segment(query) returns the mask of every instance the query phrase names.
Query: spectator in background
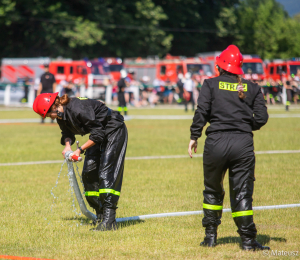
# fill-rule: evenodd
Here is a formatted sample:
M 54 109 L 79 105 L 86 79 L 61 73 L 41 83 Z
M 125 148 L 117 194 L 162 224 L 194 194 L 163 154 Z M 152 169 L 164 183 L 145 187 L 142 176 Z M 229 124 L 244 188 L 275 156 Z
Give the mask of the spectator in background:
M 267 80 L 263 80 L 261 84 L 260 85 L 262 89 L 264 95 L 268 105 L 270 105 L 270 99 L 273 105 L 274 103 L 275 105 L 275 101 L 272 94 L 272 85 L 277 84 L 272 80 L 274 79 L 271 79 Z
M 63 95 L 66 94 L 69 96 L 67 97 L 74 97 L 75 95 L 74 90 L 74 86 L 72 82 L 72 81 L 67 82 L 66 80 L 64 86 L 63 84 L 63 89 L 62 91 Z
M 129 70 L 128 74 L 126 78 L 127 83 L 128 83 L 126 88 L 125 89 L 125 96 L 126 102 L 133 106 L 132 99 L 134 91 L 134 89 L 133 89 L 135 84 L 134 79 L 135 81 L 135 72 L 133 70 Z
M 293 78 L 292 76 L 291 86 L 292 84 L 292 94 L 294 102 L 294 104 L 297 104 L 298 96 L 300 93 L 300 91 L 298 83 L 295 79 L 295 75 Z
M 128 110 L 125 98 L 125 90 L 127 86 L 128 83 L 126 83 L 127 72 L 125 70 L 121 70 L 120 72 L 121 74 L 121 78 L 118 82 L 117 84 L 118 86 L 118 100 L 119 104 L 118 106 L 118 110 L 121 114 L 122 111 L 124 111 L 124 115 L 127 115 Z
M 28 96 L 30 84 L 30 80 L 29 77 L 26 77 L 24 80 L 23 84 L 24 90 L 24 96 L 21 100 L 21 103 L 27 103 L 28 101 Z
M 112 87 L 112 96 L 113 104 L 117 105 L 118 101 L 118 82 L 114 80 L 113 79 L 111 83 Z
M 196 77 L 193 77 L 194 86 L 195 86 L 194 96 L 194 100 L 197 101 L 200 94 L 201 89 L 202 85 L 200 82 L 201 82 L 201 79 L 197 79 Z
M 172 104 L 174 95 L 172 89 L 173 89 L 171 81 L 168 78 L 165 82 L 164 90 L 163 95 L 163 99 L 165 105 L 167 103 Z
M 177 84 L 176 82 L 177 88 L 175 89 L 176 93 L 180 96 L 179 97 L 177 100 L 178 103 L 182 103 L 183 99 L 184 87 L 184 78 L 182 73 L 179 73 L 178 75 L 178 79 Z
M 275 98 L 278 92 L 277 85 L 277 84 L 271 77 L 270 82 L 269 93 L 269 97 L 273 105 L 275 105 Z
M 55 93 L 56 91 L 56 82 L 55 78 L 53 74 L 49 72 L 49 65 L 47 64 L 44 65 L 44 70 L 45 72 L 41 77 L 38 91 L 37 92 L 37 96 L 43 93 Z M 41 123 L 44 123 L 44 119 L 42 116 L 42 120 Z M 51 119 L 52 124 L 53 123 L 53 119 Z
M 187 105 L 188 107 L 188 103 L 192 102 L 192 111 L 194 111 L 194 107 L 195 103 L 194 100 L 194 96 L 193 94 L 195 86 L 193 80 L 191 78 L 191 73 L 189 72 L 188 71 L 185 75 L 184 90 L 185 108 L 186 113 L 188 110 Z
M 141 80 L 140 79 L 141 83 L 141 104 L 142 106 L 146 106 L 148 105 L 149 91 L 149 82 L 150 78 L 147 76 L 143 76 Z
M 286 111 L 289 111 L 289 107 L 291 103 L 292 99 L 292 92 L 293 90 L 290 79 L 289 77 L 288 80 L 285 81 L 283 85 L 284 85 L 284 87 L 286 90 L 286 99 L 287 97 L 286 104 Z
M 158 102 L 163 102 L 163 95 L 165 82 L 164 81 L 159 79 L 155 79 L 153 82 L 153 85 L 155 89 L 158 100 Z

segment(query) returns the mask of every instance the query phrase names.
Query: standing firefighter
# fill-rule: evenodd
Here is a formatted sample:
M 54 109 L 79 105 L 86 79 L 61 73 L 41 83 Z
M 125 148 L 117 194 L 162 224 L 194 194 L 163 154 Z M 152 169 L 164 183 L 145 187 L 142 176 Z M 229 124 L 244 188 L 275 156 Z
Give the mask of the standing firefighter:
M 39 95 L 42 93 L 55 93 L 56 91 L 56 86 L 57 86 L 55 78 L 53 74 L 49 72 L 49 65 L 47 64 L 44 65 L 44 69 L 45 73 L 41 76 L 39 87 L 37 91 L 37 95 Z M 42 119 L 41 123 L 44 123 L 44 117 L 42 117 Z M 53 121 L 51 118 L 51 122 L 53 123 Z
M 127 72 L 125 70 L 121 70 L 120 72 L 121 74 L 121 78 L 117 83 L 119 91 L 118 94 L 118 100 L 119 104 L 118 106 L 118 110 L 121 114 L 122 110 L 124 111 L 124 115 L 127 115 L 127 111 L 128 111 L 126 102 L 125 97 L 125 88 L 127 87 L 126 80 L 125 80 L 127 76 Z
M 82 179 L 84 184 L 86 198 L 90 206 L 96 210 L 98 226 L 95 230 L 104 231 L 117 229 L 116 219 L 115 221 L 117 205 L 120 194 L 122 182 L 125 156 L 127 144 L 127 129 L 123 118 L 119 113 L 108 108 L 102 102 L 85 98 L 69 98 L 66 94 L 61 97 L 56 93 L 46 93 L 38 96 L 35 100 L 33 106 L 34 111 L 43 117 L 56 118 L 62 133 L 61 144 L 66 146 L 62 153 L 64 157 L 67 151 L 71 151 L 71 146 L 75 141 L 75 135 L 81 135 L 90 134 L 89 140 L 73 153 L 78 156 L 86 150 L 86 154 L 82 175 Z
M 243 58 L 237 46 L 231 45 L 216 58 L 217 67 L 220 73 L 219 77 L 205 80 L 198 99 L 198 105 L 191 127 L 191 138 L 188 151 L 192 158 L 192 149 L 197 153 L 197 139 L 201 136 L 203 128 L 209 121 L 210 125 L 206 131 L 207 138 L 205 144 L 203 157 L 204 177 L 205 190 L 203 191 L 204 199 L 203 207 L 204 215 L 202 222 L 206 236 L 200 245 L 212 247 L 216 245 L 217 237 L 217 228 L 221 223 L 224 194 L 223 183 L 225 172 L 229 169 L 230 200 L 231 202 L 232 216 L 238 228 L 238 232 L 242 241 L 242 249 L 247 250 L 269 250 L 269 247 L 264 247 L 255 240 L 257 231 L 253 220 L 252 199 L 255 176 L 254 178 L 255 160 L 252 131 L 259 130 L 268 120 L 267 110 L 260 87 L 256 84 L 241 78 Z

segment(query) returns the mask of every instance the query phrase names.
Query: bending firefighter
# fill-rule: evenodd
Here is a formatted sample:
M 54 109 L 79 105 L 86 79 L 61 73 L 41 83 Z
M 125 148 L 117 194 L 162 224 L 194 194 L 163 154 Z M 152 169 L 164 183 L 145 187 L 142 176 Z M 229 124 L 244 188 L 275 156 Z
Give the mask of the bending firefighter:
M 204 215 L 202 222 L 206 235 L 203 242 L 199 245 L 213 247 L 217 242 L 217 229 L 221 222 L 224 195 L 223 180 L 228 168 L 229 172 L 230 199 L 233 219 L 238 228 L 238 232 L 242 241 L 242 249 L 247 250 L 269 250 L 269 247 L 264 247 L 256 241 L 257 230 L 253 221 L 252 198 L 255 178 L 254 174 L 255 160 L 252 131 L 258 130 L 267 123 L 268 115 L 263 95 L 259 86 L 247 80 L 241 79 L 243 58 L 237 46 L 231 45 L 215 59 L 220 76 L 205 80 L 198 99 L 198 104 L 190 130 L 191 136 L 188 150 L 191 158 L 193 149 L 197 153 L 197 139 L 201 136 L 203 128 L 209 121 L 210 125 L 206 131 L 206 138 L 203 156 L 204 180 L 205 191 L 203 191 L 204 199 L 203 205 Z
M 103 102 L 85 98 L 69 98 L 66 94 L 59 98 L 58 93 L 46 93 L 38 96 L 35 100 L 33 106 L 34 111 L 43 117 L 56 118 L 62 133 L 61 144 L 66 146 L 62 152 L 63 157 L 67 151 L 71 151 L 71 146 L 75 141 L 75 135 L 84 135 L 89 134 L 89 140 L 73 153 L 78 156 L 85 151 L 85 160 L 82 175 L 86 198 L 90 206 L 96 210 L 97 220 L 94 224 L 99 224 L 95 230 L 103 231 L 117 229 L 116 219 L 116 210 L 121 190 L 124 166 L 124 162 L 127 145 L 127 129 L 123 118 L 119 113 L 108 108 Z

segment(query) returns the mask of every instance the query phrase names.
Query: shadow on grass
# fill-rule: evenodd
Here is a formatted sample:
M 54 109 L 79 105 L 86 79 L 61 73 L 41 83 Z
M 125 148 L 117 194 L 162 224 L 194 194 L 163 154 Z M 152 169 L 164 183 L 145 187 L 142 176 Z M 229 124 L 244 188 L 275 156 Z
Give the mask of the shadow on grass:
M 84 225 L 92 225 L 92 221 L 89 219 L 85 217 L 81 217 L 78 216 L 74 217 L 66 217 L 62 218 L 62 220 L 69 221 L 76 221 Z M 118 222 L 118 228 L 124 228 L 138 224 L 144 223 L 146 221 L 142 220 L 129 220 L 131 221 Z
M 77 217 L 66 217 L 62 218 L 62 220 L 69 221 L 75 221 L 79 222 L 83 224 L 90 224 L 91 222 L 91 220 L 86 217 L 82 216 L 84 217 L 75 216 Z
M 256 240 L 263 245 L 264 245 L 270 242 L 270 240 L 271 240 L 279 242 L 284 242 L 288 241 L 284 238 L 278 237 L 271 237 L 268 235 L 257 235 L 257 236 Z M 238 243 L 241 244 L 241 240 L 240 237 L 235 237 L 229 236 L 227 237 L 219 238 L 217 241 L 218 244 Z
M 140 224 L 146 222 L 143 220 L 131 220 L 129 221 L 119 222 L 118 225 L 119 228 L 124 228 L 135 225 Z

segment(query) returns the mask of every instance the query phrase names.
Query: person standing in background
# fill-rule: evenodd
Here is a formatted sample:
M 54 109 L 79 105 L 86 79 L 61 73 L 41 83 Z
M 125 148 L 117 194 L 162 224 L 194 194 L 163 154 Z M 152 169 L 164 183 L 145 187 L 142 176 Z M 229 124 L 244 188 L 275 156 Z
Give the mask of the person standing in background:
M 286 111 L 289 111 L 289 107 L 292 101 L 293 92 L 293 88 L 291 82 L 291 77 L 288 77 L 288 80 L 285 81 L 283 85 L 286 90 Z
M 125 97 L 125 89 L 127 86 L 125 79 L 127 76 L 127 72 L 125 70 L 121 70 L 120 72 L 121 74 L 121 78 L 118 82 L 117 84 L 118 86 L 118 101 L 119 103 L 118 108 L 118 112 L 120 112 L 124 111 L 124 115 L 127 115 L 127 111 L 128 111 L 126 102 Z
M 30 80 L 29 77 L 26 77 L 24 80 L 23 84 L 24 90 L 24 96 L 21 100 L 21 103 L 27 103 L 28 101 L 28 96 L 30 84 Z
M 176 84 L 177 86 L 176 91 L 179 96 L 178 100 L 176 101 L 179 103 L 180 103 L 183 101 L 183 97 L 184 89 L 183 91 L 184 84 L 183 80 L 184 81 L 183 77 L 184 78 L 182 73 L 179 73 L 178 76 L 178 80 Z
M 192 104 L 192 111 L 194 111 L 194 105 L 195 105 L 193 92 L 194 90 L 194 83 L 192 79 L 191 78 L 191 74 L 192 73 L 188 72 L 185 74 L 184 91 L 185 106 L 185 110 L 187 113 L 188 109 L 187 107 L 189 102 L 193 103 Z
M 44 65 L 44 70 L 45 72 L 41 77 L 38 91 L 37 92 L 37 96 L 43 93 L 55 93 L 56 91 L 56 86 L 57 86 L 55 78 L 53 74 L 49 72 L 49 65 L 47 64 Z M 44 119 L 42 116 L 42 120 L 41 123 L 44 123 Z M 53 123 L 53 119 L 51 119 L 51 123 Z

